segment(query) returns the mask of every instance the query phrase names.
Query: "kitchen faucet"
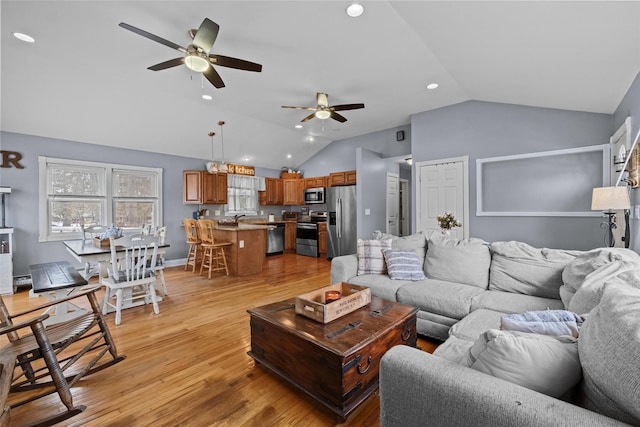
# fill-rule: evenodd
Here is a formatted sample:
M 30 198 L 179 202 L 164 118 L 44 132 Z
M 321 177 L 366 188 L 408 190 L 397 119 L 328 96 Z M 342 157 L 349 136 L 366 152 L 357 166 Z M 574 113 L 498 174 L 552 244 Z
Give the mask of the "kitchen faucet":
M 239 218 L 242 217 L 247 216 L 243 214 L 244 215 L 234 215 L 233 219 L 235 223 L 236 222 L 237 223 Z

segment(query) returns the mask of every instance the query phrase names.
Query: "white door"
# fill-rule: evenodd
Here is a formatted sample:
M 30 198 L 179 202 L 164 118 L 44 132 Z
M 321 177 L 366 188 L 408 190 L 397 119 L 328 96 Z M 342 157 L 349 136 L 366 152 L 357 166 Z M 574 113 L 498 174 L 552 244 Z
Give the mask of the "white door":
M 467 165 L 465 161 L 443 161 L 442 163 L 432 162 L 419 163 L 416 168 L 418 181 L 416 192 L 417 218 L 416 222 L 417 230 L 429 232 L 440 230 L 437 220 L 437 216 L 442 215 L 446 212 L 452 212 L 458 221 L 462 223 L 462 227 L 452 229 L 451 236 L 461 239 L 468 236 L 468 178 Z
M 399 235 L 399 176 L 396 174 L 387 173 L 386 196 L 386 214 L 387 228 L 386 232 L 393 235 Z
M 404 179 L 399 180 L 400 197 L 399 195 L 400 203 L 399 209 L 400 215 L 400 223 L 399 236 L 404 236 L 410 234 L 409 227 L 409 191 L 408 180 Z

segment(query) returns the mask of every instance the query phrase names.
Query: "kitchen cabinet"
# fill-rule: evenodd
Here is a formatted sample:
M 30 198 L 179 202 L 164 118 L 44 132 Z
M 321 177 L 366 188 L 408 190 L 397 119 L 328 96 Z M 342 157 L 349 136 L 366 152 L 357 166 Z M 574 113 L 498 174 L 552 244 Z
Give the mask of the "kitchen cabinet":
M 183 204 L 227 204 L 227 174 L 223 173 L 210 173 L 204 170 L 187 170 L 183 172 Z
M 300 205 L 304 204 L 303 200 L 304 180 L 302 179 L 282 179 L 283 193 L 283 205 Z
M 265 184 L 266 190 L 259 195 L 259 201 L 260 205 L 283 205 L 283 191 L 282 180 L 278 178 L 265 178 Z
M 296 236 L 297 222 L 293 221 L 285 221 L 285 246 L 284 248 L 285 252 L 295 252 L 296 248 Z
M 325 257 L 327 252 L 327 226 L 326 222 L 319 222 L 318 225 L 318 250 L 320 257 Z
M 327 185 L 328 177 L 326 176 L 320 176 L 318 177 L 305 178 L 304 181 L 304 188 L 311 188 L 326 187 Z
M 329 181 L 328 186 L 333 187 L 331 186 L 356 185 L 356 170 L 351 171 L 335 172 L 329 174 Z

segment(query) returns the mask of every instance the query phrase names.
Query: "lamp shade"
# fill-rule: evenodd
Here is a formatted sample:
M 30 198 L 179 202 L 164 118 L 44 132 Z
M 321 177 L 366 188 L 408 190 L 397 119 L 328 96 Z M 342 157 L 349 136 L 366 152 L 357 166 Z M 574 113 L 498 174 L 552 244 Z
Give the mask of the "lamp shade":
M 630 201 L 627 188 L 623 187 L 602 187 L 598 188 L 594 188 L 592 195 L 592 203 L 591 210 L 607 210 L 626 209 L 630 209 Z

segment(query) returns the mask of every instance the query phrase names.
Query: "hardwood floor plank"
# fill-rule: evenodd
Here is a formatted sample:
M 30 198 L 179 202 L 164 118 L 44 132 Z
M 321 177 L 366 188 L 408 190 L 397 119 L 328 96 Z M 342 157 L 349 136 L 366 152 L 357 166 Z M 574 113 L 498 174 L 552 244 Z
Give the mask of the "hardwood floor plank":
M 250 348 L 250 333 L 248 309 L 289 298 L 330 284 L 330 262 L 325 259 L 285 254 L 267 257 L 261 274 L 242 278 L 216 275 L 210 280 L 177 267 L 164 269 L 169 294 L 160 304 L 160 314 L 155 316 L 150 305 L 123 310 L 121 326 L 114 326 L 114 314 L 108 314 L 106 318 L 119 352 L 127 356 L 123 362 L 83 378 L 72 390 L 75 405 L 87 405 L 84 412 L 64 422 L 65 426 L 178 426 L 323 426 L 334 425 L 357 426 L 379 426 L 379 398 L 377 393 L 371 396 L 342 423 L 329 411 L 302 394 L 283 380 L 257 365 L 247 354 Z M 11 410 L 12 421 L 17 426 L 62 411 L 63 405 L 55 394 Z M 39 297 L 30 298 L 26 290 L 3 298 L 11 312 L 39 305 Z M 418 344 L 424 351 L 432 352 L 438 344 L 419 337 Z

